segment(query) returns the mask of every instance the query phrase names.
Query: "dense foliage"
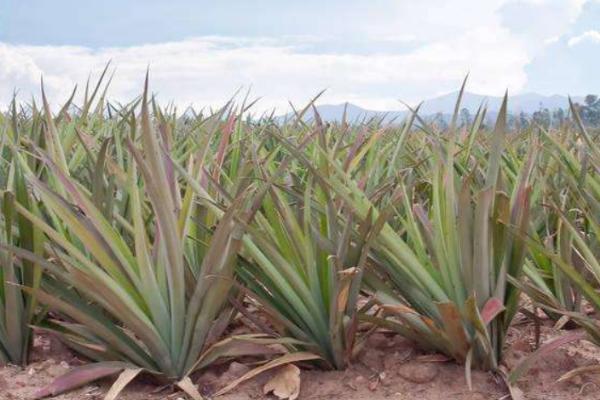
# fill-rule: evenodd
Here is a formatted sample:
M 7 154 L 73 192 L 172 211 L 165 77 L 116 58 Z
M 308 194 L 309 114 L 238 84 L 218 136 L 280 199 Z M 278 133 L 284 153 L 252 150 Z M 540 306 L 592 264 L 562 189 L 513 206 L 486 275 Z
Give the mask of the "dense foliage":
M 417 108 L 405 122 L 386 125 L 374 120 L 358 124 L 305 121 L 306 107 L 290 121 L 245 116 L 252 105 L 231 103 L 207 115 L 159 107 L 146 89 L 140 98 L 126 105 L 107 104 L 102 80 L 87 92 L 81 108 L 72 104 L 73 97 L 55 114 L 44 97 L 41 109 L 35 104 L 13 107 L 0 115 L 0 184 L 2 188 L 0 227 L 0 362 L 26 364 L 32 326 L 54 334 L 94 363 L 44 389 L 39 396 L 54 394 L 99 377 L 120 373 L 119 388 L 142 372 L 176 383 L 192 397 L 199 396 L 188 375 L 220 359 L 252 354 L 273 357 L 272 343 L 297 356 L 292 360 L 312 360 L 323 368 L 346 368 L 372 331 L 383 326 L 415 340 L 422 347 L 440 351 L 471 368 L 500 371 L 507 330 L 519 309 L 522 290 L 554 319 L 564 315 L 584 327 L 590 338 L 600 345 L 599 322 L 583 310 L 588 305 L 600 312 L 600 179 L 600 145 L 574 105 L 557 128 L 531 121 L 525 126 L 509 126 L 505 100 L 494 127 L 484 127 L 484 107 L 472 118 L 461 117 L 459 97 L 453 119 L 443 128 L 420 119 Z M 228 336 L 228 326 L 238 312 L 248 317 L 256 330 L 255 334 Z

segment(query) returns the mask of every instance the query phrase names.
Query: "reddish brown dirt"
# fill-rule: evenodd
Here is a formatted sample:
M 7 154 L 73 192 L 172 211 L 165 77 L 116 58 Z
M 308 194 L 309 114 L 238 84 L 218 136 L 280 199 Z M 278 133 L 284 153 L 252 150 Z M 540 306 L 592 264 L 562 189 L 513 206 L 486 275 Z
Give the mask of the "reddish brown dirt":
M 343 372 L 326 372 L 302 369 L 300 399 L 342 399 L 371 400 L 385 399 L 464 400 L 509 399 L 508 393 L 502 381 L 491 373 L 473 371 L 473 391 L 469 391 L 466 384 L 463 367 L 451 362 L 440 361 L 440 357 L 419 352 L 406 340 L 391 334 L 377 333 L 370 338 L 367 348 L 348 370 Z M 578 366 L 600 364 L 600 350 L 587 341 L 566 346 L 537 363 L 529 373 L 519 381 L 519 388 L 523 391 L 525 399 L 600 399 L 600 375 L 584 375 L 563 383 L 557 383 L 558 378 Z M 70 367 L 82 363 L 58 342 L 46 337 L 36 337 L 33 362 L 26 370 L 11 366 L 0 369 L 0 400 L 30 399 L 35 391 L 66 371 Z M 208 397 L 218 389 L 248 370 L 249 366 L 237 362 L 203 373 L 196 381 L 203 393 Z M 126 400 L 184 399 L 185 395 L 170 388 L 158 388 L 147 380 L 141 378 L 125 390 L 120 398 Z M 534 335 L 532 325 L 522 324 L 512 328 L 510 334 L 511 347 L 505 360 L 510 367 L 533 350 Z M 219 398 L 225 400 L 242 400 L 268 398 L 262 394 L 262 388 L 269 377 L 268 372 L 241 385 L 232 392 Z M 64 400 L 87 399 L 102 399 L 110 383 L 109 379 L 55 398 Z M 558 335 L 549 327 L 542 327 L 542 340 L 546 341 Z

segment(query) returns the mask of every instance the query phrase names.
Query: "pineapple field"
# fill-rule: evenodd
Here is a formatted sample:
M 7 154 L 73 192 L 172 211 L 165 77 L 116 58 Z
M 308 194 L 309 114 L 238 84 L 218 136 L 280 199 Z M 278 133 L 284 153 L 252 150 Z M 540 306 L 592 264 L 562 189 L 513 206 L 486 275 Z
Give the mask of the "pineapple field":
M 574 102 L 560 126 L 512 126 L 507 121 L 507 95 L 492 124 L 483 104 L 468 125 L 458 120 L 464 83 L 449 125 L 444 127 L 421 117 L 417 106 L 404 121 L 321 121 L 313 101 L 284 119 L 266 115 L 255 117 L 250 99 L 233 99 L 220 109 L 196 111 L 161 106 L 152 94 L 148 76 L 141 95 L 125 105 L 109 101 L 109 80 L 104 78 L 86 87 L 84 101 L 75 105 L 75 93 L 58 109 L 51 108 L 42 88 L 42 102 L 14 103 L 0 115 L 0 361 L 0 397 L 8 399 L 42 398 L 173 399 L 321 398 L 540 399 L 550 392 L 554 398 L 599 398 L 600 349 L 600 132 L 585 125 Z

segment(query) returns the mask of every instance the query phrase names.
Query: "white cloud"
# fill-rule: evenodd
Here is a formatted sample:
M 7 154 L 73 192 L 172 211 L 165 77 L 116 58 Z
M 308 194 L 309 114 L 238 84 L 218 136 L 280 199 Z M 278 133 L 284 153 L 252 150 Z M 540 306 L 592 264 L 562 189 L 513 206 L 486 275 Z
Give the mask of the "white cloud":
M 146 66 L 151 65 L 151 88 L 163 102 L 174 101 L 181 106 L 192 104 L 197 107 L 222 105 L 239 87 L 252 87 L 252 94 L 261 98 L 258 111 L 273 107 L 286 108 L 288 100 L 297 103 L 305 102 L 322 89 L 329 89 L 322 101 L 331 103 L 349 101 L 374 109 L 402 108 L 397 99 L 413 102 L 457 89 L 466 72 L 470 72 L 469 91 L 500 95 L 507 87 L 513 94 L 523 89 L 527 81 L 525 67 L 545 45 L 556 43 L 581 11 L 584 0 L 473 0 L 402 2 L 387 0 L 373 0 L 365 7 L 350 6 L 342 18 L 327 18 L 327 32 L 336 32 L 333 39 L 316 30 L 314 35 L 263 38 L 206 36 L 171 42 L 122 47 L 99 48 L 13 45 L 0 42 L 0 108 L 8 103 L 15 87 L 19 89 L 21 101 L 39 92 L 39 78 L 43 74 L 49 97 L 57 103 L 67 98 L 74 84 L 84 85 L 89 72 L 99 72 L 110 59 L 116 71 L 109 97 L 123 102 L 139 94 Z M 530 4 L 547 10 L 526 22 L 527 27 L 536 27 L 517 32 L 505 23 L 511 12 L 520 10 L 520 4 Z M 361 42 L 361 51 L 351 48 L 354 42 Z M 501 7 L 512 5 L 502 16 Z
M 557 42 L 564 35 L 568 32 L 581 13 L 586 0 L 508 0 L 498 9 L 504 25 L 510 28 L 512 32 L 520 38 L 527 47 L 528 52 L 533 56 L 543 51 L 545 47 Z
M 326 100 L 330 102 L 352 101 L 366 107 L 377 108 L 399 108 L 398 99 L 417 101 L 421 97 L 456 89 L 466 72 L 471 71 L 470 89 L 490 93 L 500 93 L 508 86 L 517 90 L 525 84 L 522 68 L 528 60 L 526 55 L 506 32 L 479 28 L 447 41 L 435 41 L 402 54 L 334 54 L 301 52 L 286 42 L 272 39 L 250 39 L 203 37 L 176 42 L 119 48 L 92 49 L 81 47 L 59 47 L 17 46 L 0 43 L 0 87 L 5 88 L 0 94 L 0 103 L 8 104 L 13 86 L 19 88 L 23 97 L 39 91 L 39 80 L 42 73 L 50 97 L 61 101 L 67 97 L 75 83 L 84 84 L 89 71 L 99 71 L 109 59 L 116 70 L 109 97 L 122 101 L 130 99 L 139 94 L 145 69 L 150 64 L 152 89 L 157 93 L 162 101 L 174 101 L 183 106 L 193 103 L 197 107 L 221 104 L 239 88 L 252 86 L 252 94 L 263 97 L 261 108 L 286 107 L 287 101 L 304 102 L 322 89 L 328 88 Z
M 570 38 L 568 42 L 568 46 L 571 47 L 575 46 L 584 42 L 600 43 L 600 31 L 593 30 L 589 30 L 580 35 Z

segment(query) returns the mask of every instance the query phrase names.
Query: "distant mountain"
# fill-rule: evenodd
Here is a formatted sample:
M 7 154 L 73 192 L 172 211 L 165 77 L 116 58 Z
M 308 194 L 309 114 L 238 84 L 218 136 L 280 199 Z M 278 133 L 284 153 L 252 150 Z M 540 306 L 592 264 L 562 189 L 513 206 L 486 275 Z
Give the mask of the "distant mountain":
M 568 97 L 559 95 L 546 96 L 535 93 L 527 93 L 508 97 L 508 112 L 514 114 L 518 114 L 522 112 L 530 114 L 542 108 L 547 108 L 551 110 L 568 107 Z M 425 115 L 434 114 L 440 112 L 444 114 L 453 114 L 458 92 L 454 92 L 424 101 L 420 112 Z M 461 109 L 466 108 L 473 114 L 484 101 L 487 106 L 489 112 L 499 112 L 503 97 L 488 96 L 465 92 L 461 104 Z M 572 97 L 575 102 L 583 102 L 583 97 Z
M 354 122 L 375 118 L 382 118 L 386 121 L 401 120 L 407 115 L 407 111 L 395 110 L 385 111 L 369 110 L 350 103 L 333 105 L 318 105 L 317 109 L 322 119 L 326 121 L 341 121 L 345 108 L 347 121 Z M 515 115 L 523 112 L 529 115 L 543 107 L 552 110 L 568 107 L 568 97 L 559 95 L 546 96 L 534 93 L 528 93 L 514 96 L 509 95 L 508 106 L 508 112 Z M 424 101 L 420 109 L 419 114 L 424 117 L 441 113 L 446 116 L 453 114 L 458 92 L 454 92 Z M 482 103 L 486 104 L 490 115 L 494 115 L 498 112 L 502 102 L 502 97 L 488 96 L 465 92 L 462 99 L 460 108 L 467 108 L 473 115 Z M 313 119 L 313 113 L 310 109 L 306 115 L 307 119 Z M 583 102 L 583 97 L 573 97 L 574 102 Z M 290 113 L 282 118 L 293 118 L 294 115 Z
M 346 120 L 349 122 L 356 122 L 368 120 L 375 118 L 382 119 L 382 117 L 386 121 L 391 121 L 399 118 L 400 119 L 407 115 L 407 111 L 378 111 L 365 109 L 351 103 L 345 103 L 341 104 L 332 105 L 328 104 L 315 106 L 322 120 L 331 122 L 336 121 L 341 121 L 344 115 L 344 111 L 346 114 Z M 309 109 L 306 113 L 304 119 L 309 120 L 314 118 L 313 110 Z M 294 113 L 290 113 L 279 118 L 284 119 L 292 119 L 295 117 Z
M 343 120 L 344 112 L 346 113 L 346 120 L 349 122 L 358 122 L 372 119 L 373 118 L 383 118 L 387 121 L 397 118 L 402 118 L 408 113 L 405 111 L 378 111 L 365 109 L 352 103 L 345 103 L 332 105 L 330 104 L 318 105 L 316 106 L 318 113 L 322 120 L 330 122 Z M 309 109 L 305 114 L 304 120 L 312 120 L 314 117 L 313 109 Z M 288 120 L 296 118 L 294 113 L 289 113 L 278 118 L 282 120 Z

